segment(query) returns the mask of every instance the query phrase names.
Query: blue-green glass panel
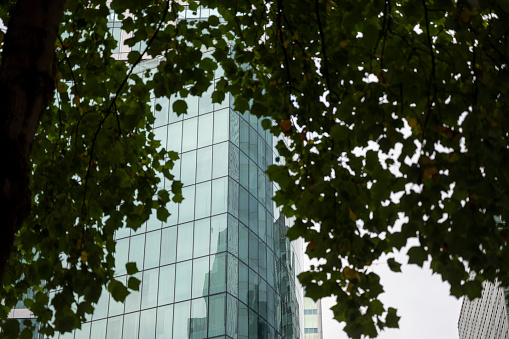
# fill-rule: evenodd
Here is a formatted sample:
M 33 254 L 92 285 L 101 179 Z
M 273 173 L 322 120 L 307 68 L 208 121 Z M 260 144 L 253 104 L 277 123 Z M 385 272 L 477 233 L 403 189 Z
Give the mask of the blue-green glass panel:
M 140 321 L 140 329 L 139 338 L 148 339 L 155 339 L 156 321 L 156 309 L 155 308 L 151 309 L 145 310 L 141 312 Z
M 196 178 L 196 182 L 201 182 L 206 181 L 211 179 L 212 175 L 212 147 L 205 147 L 197 150 L 197 161 Z
M 175 275 L 175 265 L 169 265 L 160 267 L 159 279 L 158 300 L 158 305 L 163 305 L 175 302 L 174 301 L 174 297 Z
M 228 146 L 229 142 L 221 142 L 223 143 L 213 145 L 213 166 L 212 177 L 213 179 L 228 175 Z
M 198 118 L 194 118 L 188 119 L 183 121 L 183 133 L 182 148 L 182 152 L 186 152 L 197 148 L 198 127 L 197 129 Z
M 149 232 L 155 230 L 160 229 L 162 225 L 162 221 L 159 220 L 156 213 L 152 213 L 147 221 L 147 232 Z
M 226 334 L 234 339 L 238 334 L 238 304 L 239 304 L 238 300 L 230 295 L 227 295 L 226 328 Z
M 122 338 L 123 316 L 115 316 L 117 317 L 108 318 L 107 323 L 107 339 L 120 339 Z
M 182 190 L 182 192 L 184 199 L 182 203 L 180 203 L 179 210 L 179 223 L 184 223 L 190 221 L 194 219 L 194 215 L 195 193 L 195 187 L 193 184 L 192 186 L 184 187 Z
M 106 335 L 106 328 L 107 322 L 106 324 L 106 319 L 104 319 L 97 321 L 93 321 L 91 327 L 91 338 L 104 339 L 105 339 Z
M 275 282 L 274 271 L 275 262 L 274 264 L 274 253 L 271 251 L 273 250 L 268 249 L 266 253 L 267 257 L 267 281 L 270 286 L 274 286 Z
M 192 294 L 192 298 L 200 297 L 204 296 L 208 294 L 208 287 L 209 281 L 208 283 L 209 273 L 209 257 L 205 256 L 198 259 L 193 259 Z
M 185 302 L 174 304 L 174 319 L 173 338 L 177 339 L 178 338 L 190 338 L 190 308 L 191 304 L 190 300 Z
M 216 179 L 212 181 L 212 205 L 211 214 L 213 215 L 226 212 L 227 210 L 227 205 L 228 183 L 228 177 L 224 177 L 222 178 Z
M 124 317 L 123 335 L 122 339 L 138 339 L 139 329 L 139 319 L 140 315 L 139 311 L 134 313 L 126 314 Z
M 209 336 L 211 337 L 225 334 L 226 316 L 225 312 L 226 300 L 226 294 L 222 293 L 222 294 L 211 296 L 209 298 Z
M 168 124 L 169 114 L 169 100 L 166 96 L 161 98 L 156 98 L 155 100 L 154 111 L 155 121 L 154 126 L 157 127 L 162 126 Z M 157 105 L 161 105 L 161 110 L 157 110 Z
M 241 302 L 239 304 L 238 317 L 239 339 L 248 339 L 249 337 L 249 314 L 248 307 Z
M 239 225 L 239 259 L 243 261 L 247 264 L 248 263 L 249 253 L 249 231 L 246 226 L 244 226 L 241 222 Z
M 259 272 L 260 276 L 264 279 L 266 279 L 267 273 L 267 256 L 266 258 L 267 250 L 266 246 L 260 239 L 258 244 L 259 248 L 258 254 L 259 256 Z
M 228 215 L 228 251 L 233 254 L 233 255 L 238 256 L 239 246 L 239 237 L 238 230 L 239 224 L 237 219 L 231 215 Z
M 158 267 L 154 269 L 143 271 L 142 290 L 142 299 L 141 308 L 144 309 L 157 306 L 159 272 L 159 271 Z
M 269 286 L 267 289 L 267 317 L 269 322 L 271 326 L 275 326 L 275 293 L 273 289 Z
M 214 89 L 212 85 L 202 94 L 202 95 L 199 101 L 199 113 L 202 114 L 208 113 L 213 111 L 213 105 L 211 96 Z
M 239 262 L 239 299 L 246 304 L 248 304 L 249 298 L 249 271 L 248 266 L 241 262 Z
M 227 242 L 227 214 L 222 214 L 211 218 L 211 237 L 210 252 L 211 254 L 219 252 L 226 251 Z
M 115 250 L 116 248 L 115 255 L 115 275 L 121 275 L 126 273 L 126 270 L 125 265 L 128 261 L 129 243 L 129 238 L 123 238 L 125 239 L 118 240 L 116 243 Z
M 249 156 L 252 160 L 257 161 L 257 156 L 258 148 L 257 143 L 258 139 L 258 135 L 255 130 L 251 127 L 250 129 L 249 140 L 249 152 L 248 154 Z
M 181 154 L 181 181 L 184 186 L 187 186 L 195 183 L 196 173 L 196 151 L 192 151 Z
M 178 225 L 177 244 L 177 261 L 182 261 L 187 260 L 192 258 L 193 248 L 192 249 L 193 243 L 193 230 L 194 226 L 192 222 L 184 224 Z
M 234 180 L 230 178 L 229 177 L 228 196 L 228 212 L 236 218 L 238 218 L 239 208 L 239 187 L 238 183 Z
M 240 153 L 240 169 L 239 171 L 240 183 L 244 188 L 248 189 L 249 187 L 249 159 L 245 153 L 241 152 Z
M 210 216 L 211 210 L 211 181 L 207 181 L 196 185 L 196 194 L 195 215 L 195 219 L 199 219 Z
M 156 336 L 157 339 L 172 339 L 173 321 L 173 305 L 169 305 L 157 308 L 157 315 Z
M 213 121 L 213 114 L 207 114 L 205 115 L 201 115 L 199 118 L 198 129 L 199 127 L 198 138 L 198 147 L 200 148 L 206 146 L 208 146 L 212 144 Z
M 258 168 L 258 172 L 257 189 L 257 196 L 260 202 L 264 205 L 266 204 L 266 185 L 265 187 L 266 180 L 266 176 L 262 169 Z
M 239 148 L 239 128 L 240 130 L 239 121 L 239 116 L 236 112 L 231 109 L 229 110 L 230 120 L 230 141 Z
M 101 295 L 95 307 L 95 311 L 93 315 L 93 320 L 96 320 L 107 317 L 108 310 L 109 294 L 106 288 L 103 286 L 101 293 Z
M 254 272 L 251 268 L 249 271 L 249 304 L 248 302 L 249 307 L 255 310 L 256 311 L 258 311 L 259 291 L 259 278 L 255 271 Z
M 265 170 L 267 165 L 266 162 L 266 153 L 265 148 L 266 150 L 266 145 L 264 141 L 261 137 L 258 137 L 258 151 L 257 153 L 258 157 L 257 162 L 260 167 Z
M 186 119 L 190 117 L 193 117 L 198 115 L 198 97 L 189 95 L 185 100 L 188 106 L 187 113 L 184 117 Z
M 110 317 L 119 315 L 124 313 L 124 302 L 119 302 L 114 300 L 114 298 L 110 295 L 109 301 L 109 305 L 108 316 Z M 115 279 L 126 285 L 126 276 L 121 276 L 123 277 L 118 277 Z
M 249 267 L 253 269 L 257 272 L 258 271 L 259 259 L 258 261 L 259 253 L 258 238 L 251 230 L 249 233 Z
M 140 310 L 141 296 L 141 292 L 139 291 L 130 291 L 130 294 L 126 297 L 125 302 L 125 312 L 127 313 Z M 142 281 L 142 274 L 143 273 L 139 272 L 134 275 L 135 279 L 136 278 Z
M 249 196 L 249 225 L 248 223 L 249 228 L 258 234 L 258 202 L 254 196 L 250 195 Z
M 249 195 L 247 191 L 247 190 L 240 186 L 239 191 L 239 218 L 240 222 L 246 225 L 250 224 L 249 223 Z
M 207 325 L 208 321 L 207 308 L 207 298 L 200 298 L 192 300 L 191 313 L 191 324 L 190 329 L 191 333 L 190 338 L 193 339 L 201 339 L 207 337 Z
M 239 262 L 237 258 L 234 256 L 230 254 L 228 254 L 227 277 L 227 291 L 233 295 L 234 296 L 238 297 L 238 266 Z
M 194 250 L 193 256 L 194 258 L 203 256 L 209 254 L 210 244 L 210 218 L 207 218 L 195 221 L 194 240 L 194 247 L 193 252 Z
M 210 256 L 210 273 L 209 278 L 210 282 L 209 293 L 212 294 L 226 291 L 226 253 L 221 253 L 219 254 Z
M 191 298 L 191 288 L 192 266 L 192 260 L 182 262 L 176 264 L 176 282 L 175 289 L 175 301 L 177 302 Z
M 267 284 L 263 279 L 259 279 L 259 308 L 258 313 L 259 311 L 260 316 L 266 319 L 267 317 Z
M 161 252 L 160 264 L 163 265 L 174 263 L 176 259 L 176 255 L 177 226 L 162 229 Z
M 258 315 L 254 311 L 250 309 L 249 312 L 249 339 L 259 339 L 258 334 Z
M 260 240 L 266 241 L 266 219 L 265 221 L 266 215 L 266 211 L 262 204 L 258 203 L 258 236 L 262 239 Z
M 258 181 L 258 167 L 257 167 L 255 162 L 251 159 L 249 159 L 249 192 L 255 196 L 255 198 L 258 193 L 257 183 Z
M 238 148 L 234 145 L 230 143 L 229 145 L 228 168 L 228 173 L 231 177 L 237 181 L 241 180 L 240 179 L 240 162 L 239 156 L 240 158 L 240 152 Z
M 145 258 L 144 259 L 144 269 L 148 269 L 156 267 L 159 265 L 160 253 L 161 235 L 161 231 L 160 230 L 152 232 L 146 234 Z
M 130 262 L 134 262 L 136 263 L 139 270 L 143 269 L 144 253 L 145 234 L 141 234 L 130 238 L 129 261 Z
M 213 142 L 214 144 L 228 140 L 229 134 L 229 109 L 225 109 L 214 112 L 214 123 Z
M 90 339 L 90 333 L 91 323 L 89 322 L 85 323 L 84 322 L 81 326 L 81 329 L 77 329 L 75 333 L 75 339 Z
M 249 126 L 247 122 L 242 118 L 240 118 L 240 137 L 239 141 L 240 145 L 240 150 L 244 152 L 245 154 L 249 154 Z

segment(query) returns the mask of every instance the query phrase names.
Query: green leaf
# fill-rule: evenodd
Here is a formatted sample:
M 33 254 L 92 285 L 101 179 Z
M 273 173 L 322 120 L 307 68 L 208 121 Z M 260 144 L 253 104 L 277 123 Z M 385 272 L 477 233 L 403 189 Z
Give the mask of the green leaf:
M 120 282 L 116 280 L 111 280 L 108 286 L 108 290 L 115 301 L 122 302 L 123 302 L 129 293 L 128 289 Z M 132 279 L 132 277 L 128 280 Z M 130 285 L 129 288 L 131 288 Z
M 183 114 L 187 112 L 188 105 L 187 104 L 184 100 L 178 100 L 173 103 L 173 111 L 179 115 Z
M 401 264 L 396 262 L 394 258 L 389 258 L 387 261 L 388 264 L 390 269 L 395 272 L 401 272 Z
M 137 266 L 135 262 L 130 262 L 126 264 L 126 270 L 128 275 L 132 275 L 138 272 Z
M 129 289 L 137 291 L 139 290 L 139 288 L 141 281 L 138 279 L 134 277 L 130 277 L 128 280 L 128 285 Z

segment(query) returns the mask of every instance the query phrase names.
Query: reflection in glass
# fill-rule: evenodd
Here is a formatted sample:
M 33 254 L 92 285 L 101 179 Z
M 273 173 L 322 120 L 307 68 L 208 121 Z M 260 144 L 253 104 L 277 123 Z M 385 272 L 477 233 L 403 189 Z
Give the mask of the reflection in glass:
M 154 269 L 148 270 L 143 272 L 142 289 L 142 301 L 141 308 L 143 309 L 157 306 L 158 275 L 159 271 L 158 267 Z
M 122 333 L 123 317 L 121 316 L 116 316 L 118 317 L 113 317 L 108 319 L 107 324 L 107 339 L 121 339 L 122 337 Z
M 190 221 L 194 219 L 194 212 L 195 190 L 195 185 L 182 188 L 182 194 L 184 198 L 183 202 L 179 205 L 179 223 L 182 223 Z
M 183 135 L 182 148 L 182 152 L 186 152 L 191 150 L 196 149 L 197 143 L 197 126 L 198 118 L 195 117 L 190 119 L 184 120 L 183 125 Z
M 226 250 L 227 228 L 227 214 L 223 214 L 211 218 L 211 247 L 210 252 L 211 254 L 224 251 Z
M 178 303 L 174 305 L 174 319 L 173 338 L 177 339 L 178 338 L 189 338 L 190 332 L 189 328 L 190 324 L 190 301 L 185 301 L 187 302 Z
M 221 253 L 219 254 L 210 256 L 210 273 L 209 277 L 210 281 L 210 289 L 209 293 L 212 294 L 226 291 L 226 253 Z
M 225 334 L 225 327 L 226 323 L 225 318 L 225 310 L 226 296 L 224 293 L 219 295 L 209 296 L 209 336 L 215 336 Z
M 181 181 L 184 186 L 190 185 L 195 183 L 196 169 L 196 151 L 192 151 L 181 154 Z
M 203 256 L 209 254 L 210 242 L 210 218 L 207 218 L 195 221 L 194 226 L 195 227 L 194 234 L 194 244 L 193 248 L 194 252 L 193 256 L 194 258 Z
M 91 326 L 91 338 L 104 339 L 106 335 L 106 319 L 104 319 L 97 321 L 93 321 Z
M 191 318 L 190 322 L 191 326 L 191 339 L 201 339 L 207 337 L 207 298 L 199 298 L 192 300 L 191 313 Z
M 196 219 L 200 219 L 205 217 L 210 216 L 211 204 L 211 181 L 207 181 L 196 185 L 196 193 L 195 216 Z
M 160 250 L 161 236 L 161 231 L 155 231 L 146 234 L 145 258 L 144 269 L 148 269 L 156 267 L 159 265 Z
M 213 179 L 224 176 L 228 174 L 228 142 L 224 142 L 222 143 L 213 145 L 213 168 L 212 177 Z
M 225 109 L 214 112 L 214 126 L 213 143 L 217 143 L 228 140 L 229 130 L 229 109 Z
M 206 146 L 208 146 L 212 144 L 212 130 L 213 118 L 213 114 L 207 114 L 205 115 L 201 115 L 199 118 L 199 122 L 198 126 L 199 130 L 198 135 L 198 147 L 200 148 Z
M 198 149 L 197 154 L 196 178 L 196 182 L 206 181 L 211 179 L 212 171 L 212 147 L 206 147 L 204 148 Z
M 213 215 L 226 212 L 227 210 L 227 202 L 228 184 L 228 180 L 227 176 L 222 178 L 216 179 L 212 181 L 212 207 L 211 214 Z
M 208 294 L 208 289 L 209 267 L 209 257 L 208 256 L 197 259 L 194 259 L 193 264 L 193 272 L 192 281 L 193 279 L 192 288 L 192 297 L 194 298 L 204 296 Z

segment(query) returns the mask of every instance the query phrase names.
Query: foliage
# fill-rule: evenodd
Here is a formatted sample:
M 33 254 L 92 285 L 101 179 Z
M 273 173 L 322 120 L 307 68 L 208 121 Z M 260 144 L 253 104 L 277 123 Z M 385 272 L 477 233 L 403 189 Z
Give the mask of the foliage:
M 212 97 L 218 102 L 229 92 L 235 96 L 235 109 L 272 118 L 263 122 L 274 134 L 287 136 L 278 145 L 282 164 L 269 167 L 268 174 L 281 188 L 274 199 L 286 215 L 297 217 L 287 236 L 305 238 L 309 257 L 323 259 L 319 265 L 299 276 L 310 297 L 338 296 L 334 314 L 351 337 L 374 336 L 384 327 L 397 327 L 396 309 L 386 307 L 376 298 L 384 291 L 370 264 L 382 256 L 404 247 L 409 237 L 418 237 L 420 245 L 409 250 L 410 262 L 421 265 L 429 258 L 432 269 L 450 283 L 452 295 L 480 296 L 481 281 L 496 279 L 509 286 L 509 266 L 507 250 L 508 179 L 507 108 L 507 25 L 509 6 L 502 0 L 436 0 L 413 2 L 406 0 L 315 1 L 205 0 L 199 4 L 218 9 L 222 19 L 215 15 L 192 24 L 177 20 L 183 5 L 165 1 L 112 1 L 110 7 L 122 21 L 122 29 L 133 36 L 125 42 L 130 46 L 146 45 L 127 53 L 128 64 L 111 57 L 116 44 L 107 27 L 108 8 L 103 0 L 69 0 L 56 47 L 56 94 L 42 119 L 31 156 L 33 207 L 30 217 L 18 234 L 0 295 L 5 301 L 0 310 L 3 319 L 25 292 L 35 288 L 34 297 L 24 301 L 43 324 L 42 334 L 78 328 L 97 300 L 104 284 L 118 301 L 124 298 L 128 290 L 114 279 L 114 231 L 123 226 L 137 229 L 155 208 L 161 220 L 167 217 L 165 202 L 182 200 L 178 181 L 171 186 L 171 196 L 163 190 L 155 196 L 161 173 L 168 179 L 177 154 L 164 152 L 151 131 L 153 116 L 149 103 L 151 91 L 157 98 L 175 93 L 198 96 L 208 89 L 218 63 L 226 72 Z M 161 56 L 155 75 L 135 72 L 135 67 L 143 58 Z M 172 108 L 179 113 L 185 112 L 186 104 L 177 101 Z M 7 322 L 1 327 L 10 329 L 16 338 L 16 326 Z M 389 267 L 397 272 L 400 265 L 391 258 Z M 212 58 L 204 58 L 204 49 L 213 49 Z M 474 280 L 468 280 L 468 270 L 478 272 Z M 190 0 L 188 9 L 195 10 L 198 4 Z M 58 291 L 50 301 L 47 290 Z

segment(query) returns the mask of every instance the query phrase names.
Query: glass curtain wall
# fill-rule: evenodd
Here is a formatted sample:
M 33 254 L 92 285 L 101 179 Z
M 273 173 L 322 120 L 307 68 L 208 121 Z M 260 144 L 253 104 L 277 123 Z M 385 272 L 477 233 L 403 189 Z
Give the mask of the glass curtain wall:
M 289 223 L 274 206 L 272 199 L 274 188 L 264 171 L 274 160 L 274 137 L 262 128 L 260 119 L 248 114 L 241 115 L 233 110 L 233 97 L 228 97 L 221 103 L 212 103 L 211 95 L 213 91 L 212 87 L 201 97 L 187 97 L 188 114 L 179 116 L 172 111 L 172 104 L 178 97 L 153 99 L 152 105 L 155 118 L 154 133 L 166 149 L 179 152 L 180 158 L 173 171 L 177 179 L 182 181 L 184 201 L 180 204 L 169 204 L 171 215 L 166 222 L 159 221 L 154 214 L 138 231 L 123 229 L 116 234 L 116 264 L 117 280 L 126 281 L 125 262 L 136 262 L 140 272 L 135 276 L 141 280 L 140 291 L 131 293 L 123 303 L 118 303 L 104 290 L 93 314 L 75 333 L 60 335 L 60 338 L 87 339 L 111 339 L 250 338 L 300 338 L 299 320 L 302 307 L 302 293 L 295 277 L 300 270 L 300 246 L 290 243 L 285 235 Z M 183 13 L 195 19 L 209 15 L 208 9 L 200 9 L 197 14 L 187 10 Z M 154 68 L 160 60 L 150 60 L 141 65 L 140 70 Z M 162 180 L 160 189 L 169 188 L 171 184 Z M 221 70 L 215 73 L 216 82 L 222 75 Z M 163 108 L 159 111 L 155 110 L 156 105 Z

